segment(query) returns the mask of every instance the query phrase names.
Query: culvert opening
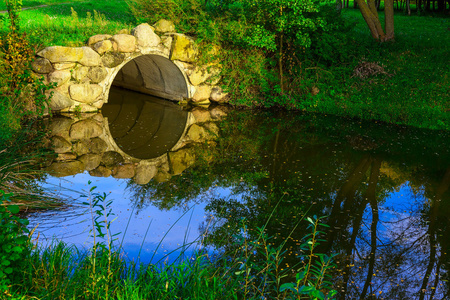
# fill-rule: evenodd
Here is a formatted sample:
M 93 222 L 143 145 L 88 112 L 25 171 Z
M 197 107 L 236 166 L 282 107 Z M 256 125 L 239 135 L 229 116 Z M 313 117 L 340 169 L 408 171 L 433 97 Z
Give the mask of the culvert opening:
M 185 78 L 177 66 L 170 60 L 162 56 L 149 54 L 137 57 L 124 65 L 117 74 L 112 84 L 114 86 L 123 88 L 142 93 L 158 97 L 176 101 L 180 101 L 188 97 L 188 89 Z

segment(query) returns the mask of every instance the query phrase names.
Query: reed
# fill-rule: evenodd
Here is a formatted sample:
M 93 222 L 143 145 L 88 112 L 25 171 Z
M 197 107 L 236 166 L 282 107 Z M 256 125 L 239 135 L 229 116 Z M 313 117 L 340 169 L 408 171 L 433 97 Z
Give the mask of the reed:
M 10 285 L 7 292 L 17 297 L 35 297 L 39 299 L 122 299 L 215 299 L 219 297 L 223 299 L 331 299 L 336 294 L 327 278 L 332 267 L 331 258 L 314 252 L 321 239 L 321 218 L 307 218 L 311 228 L 311 234 L 305 237 L 298 256 L 299 263 L 289 268 L 283 268 L 284 243 L 275 247 L 271 238 L 265 232 L 265 226 L 257 229 L 258 233 L 256 239 L 249 239 L 248 229 L 243 219 L 241 228 L 233 240 L 235 244 L 231 251 L 209 253 L 205 250 L 196 250 L 192 256 L 186 256 L 184 250 L 173 263 L 161 262 L 146 264 L 137 261 L 129 261 L 124 257 L 122 249 L 114 244 L 117 240 L 110 230 L 112 214 L 109 208 L 111 204 L 106 195 L 95 192 L 95 187 L 91 187 L 85 203 L 91 213 L 92 224 L 91 233 L 94 243 L 90 249 L 82 249 L 56 241 L 47 247 L 36 246 L 26 258 L 25 266 L 15 283 Z

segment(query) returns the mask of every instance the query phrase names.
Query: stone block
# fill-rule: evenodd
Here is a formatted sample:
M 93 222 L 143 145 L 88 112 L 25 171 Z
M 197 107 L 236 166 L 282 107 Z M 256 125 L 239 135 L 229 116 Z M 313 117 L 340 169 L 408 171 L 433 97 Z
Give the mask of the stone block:
M 112 176 L 115 178 L 127 179 L 135 176 L 135 165 L 133 164 L 125 164 L 121 165 L 117 165 L 113 168 L 112 172 Z
M 165 19 L 162 19 L 160 20 L 154 24 L 154 30 L 159 33 L 175 32 L 175 26 L 173 22 Z
M 70 98 L 69 96 L 63 93 L 54 90 L 51 98 L 49 104 L 49 108 L 53 111 L 59 111 L 64 109 L 73 105 L 74 103 Z
M 98 83 L 102 81 L 107 77 L 108 73 L 104 67 L 91 67 L 88 72 L 87 77 L 90 78 L 92 83 Z
M 112 171 L 109 169 L 103 166 L 99 166 L 93 170 L 89 171 L 89 173 L 91 176 L 98 177 L 109 177 L 111 175 Z
M 73 70 L 72 73 L 72 78 L 77 81 L 82 81 L 86 78 L 89 71 L 89 67 L 81 66 L 79 66 L 79 67 Z
M 105 152 L 102 156 L 101 163 L 107 167 L 111 167 L 115 166 L 124 162 L 124 160 L 122 156 L 117 152 L 113 151 L 107 151 L 109 152 Z
M 70 62 L 78 62 L 83 58 L 84 54 L 84 50 L 82 48 L 76 47 L 51 46 L 44 49 L 37 53 L 38 56 L 48 59 L 51 63 Z
M 48 59 L 44 58 L 36 58 L 32 63 L 32 70 L 37 73 L 41 74 L 45 74 L 50 73 L 53 69 L 51 62 Z
M 103 34 L 98 34 L 100 35 L 95 35 L 89 38 L 87 44 L 89 46 L 90 46 L 99 42 L 102 41 L 110 39 L 112 37 L 111 35 Z
M 159 36 L 155 34 L 152 28 L 149 24 L 145 23 L 139 25 L 132 30 L 132 34 L 136 39 L 137 44 L 142 47 L 156 47 L 160 42 L 161 41 Z
M 215 87 L 211 89 L 210 100 L 216 102 L 220 103 L 224 103 L 229 102 L 229 100 L 228 93 L 224 93 L 221 87 Z
M 121 64 L 124 60 L 125 59 L 125 55 L 123 53 L 109 52 L 110 53 L 106 53 L 102 58 L 103 65 L 108 68 L 112 68 L 116 67 Z
M 101 159 L 101 155 L 95 154 L 86 154 L 79 157 L 78 156 L 78 160 L 82 162 L 84 164 L 85 170 L 90 171 L 94 170 L 95 169 L 100 165 Z
M 48 75 L 48 78 L 49 82 L 53 82 L 57 84 L 57 86 L 60 86 L 64 84 L 70 80 L 71 76 L 71 72 L 68 70 L 56 70 L 54 71 Z
M 69 142 L 64 138 L 60 136 L 53 136 L 51 139 L 51 144 L 54 151 L 59 154 L 60 153 L 64 153 L 68 152 L 72 150 L 72 144 Z
M 146 184 L 157 174 L 158 170 L 157 166 L 141 163 L 137 166 L 136 171 L 136 173 L 134 178 L 134 182 L 140 185 L 142 185 Z
M 71 98 L 76 101 L 89 104 L 95 102 L 99 96 L 103 93 L 103 88 L 100 86 L 96 84 L 74 84 L 69 86 L 69 93 Z
M 198 86 L 194 95 L 192 99 L 193 102 L 202 102 L 209 99 L 211 94 L 211 87 L 207 85 L 200 85 L 202 86 Z
M 84 171 L 84 167 L 83 163 L 77 160 L 73 160 L 75 161 L 56 162 L 52 164 L 48 167 L 46 169 L 47 172 L 53 176 L 58 177 L 63 177 L 68 176 L 75 175 Z
M 132 52 L 136 51 L 136 37 L 132 35 L 124 34 L 117 34 L 112 37 L 112 41 L 116 43 L 117 43 L 117 51 L 120 52 L 125 53 Z
M 62 70 L 73 69 L 76 65 L 76 63 L 54 63 L 53 66 L 54 69 L 57 70 Z
M 86 66 L 99 66 L 101 63 L 101 58 L 99 54 L 91 48 L 89 47 L 82 47 L 83 55 L 82 60 L 81 58 L 79 62 L 83 65 Z
M 181 34 L 174 34 L 173 39 L 171 52 L 170 59 L 173 60 L 179 60 L 185 62 L 192 62 L 196 61 L 198 53 L 198 49 L 193 40 L 185 35 Z
M 112 42 L 109 40 L 103 40 L 105 41 L 100 41 L 91 46 L 95 51 L 101 55 L 102 55 L 107 52 L 112 50 Z

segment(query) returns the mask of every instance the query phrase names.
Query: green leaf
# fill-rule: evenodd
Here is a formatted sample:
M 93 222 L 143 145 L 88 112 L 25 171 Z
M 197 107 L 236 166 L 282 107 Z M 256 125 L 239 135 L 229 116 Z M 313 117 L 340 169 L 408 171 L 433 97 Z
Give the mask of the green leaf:
M 19 206 L 15 205 L 9 205 L 7 208 L 9 212 L 13 213 L 11 214 L 15 214 L 19 213 L 20 209 Z
M 18 246 L 16 246 L 12 248 L 12 251 L 19 253 L 22 253 L 23 252 L 23 248 Z
M 1 265 L 4 266 L 9 266 L 11 263 L 9 260 L 5 259 L 1 261 Z
M 286 284 L 282 284 L 280 288 L 280 292 L 282 292 L 286 290 L 289 290 L 295 293 L 297 293 L 296 285 L 293 283 L 284 283 Z

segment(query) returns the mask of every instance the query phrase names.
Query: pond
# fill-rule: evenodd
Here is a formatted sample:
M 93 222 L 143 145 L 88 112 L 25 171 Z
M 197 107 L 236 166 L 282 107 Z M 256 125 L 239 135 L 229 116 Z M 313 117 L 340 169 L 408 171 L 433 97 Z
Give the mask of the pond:
M 111 201 L 111 227 L 129 259 L 153 262 L 171 259 L 180 253 L 188 253 L 201 248 L 216 250 L 233 247 L 233 236 L 246 224 L 249 238 L 257 234 L 256 228 L 266 225 L 266 231 L 275 245 L 286 242 L 287 253 L 283 261 L 287 268 L 298 263 L 295 256 L 301 240 L 310 232 L 304 216 L 322 216 L 324 240 L 317 249 L 321 253 L 334 254 L 337 267 L 333 272 L 333 281 L 342 299 L 445 299 L 449 297 L 448 279 L 450 236 L 450 134 L 349 119 L 292 112 L 234 111 L 222 106 L 189 109 L 172 103 L 115 88 L 100 114 L 59 115 L 50 120 L 49 127 L 53 132 L 49 141 L 57 154 L 47 164 L 48 177 L 44 185 L 72 199 L 62 209 L 35 213 L 30 216 L 31 227 L 39 225 L 35 235 L 41 243 L 48 243 L 54 238 L 86 247 L 92 244 L 92 218 L 89 206 L 81 204 L 88 198 L 79 197 L 95 186 L 93 193 L 107 193 L 106 199 Z

